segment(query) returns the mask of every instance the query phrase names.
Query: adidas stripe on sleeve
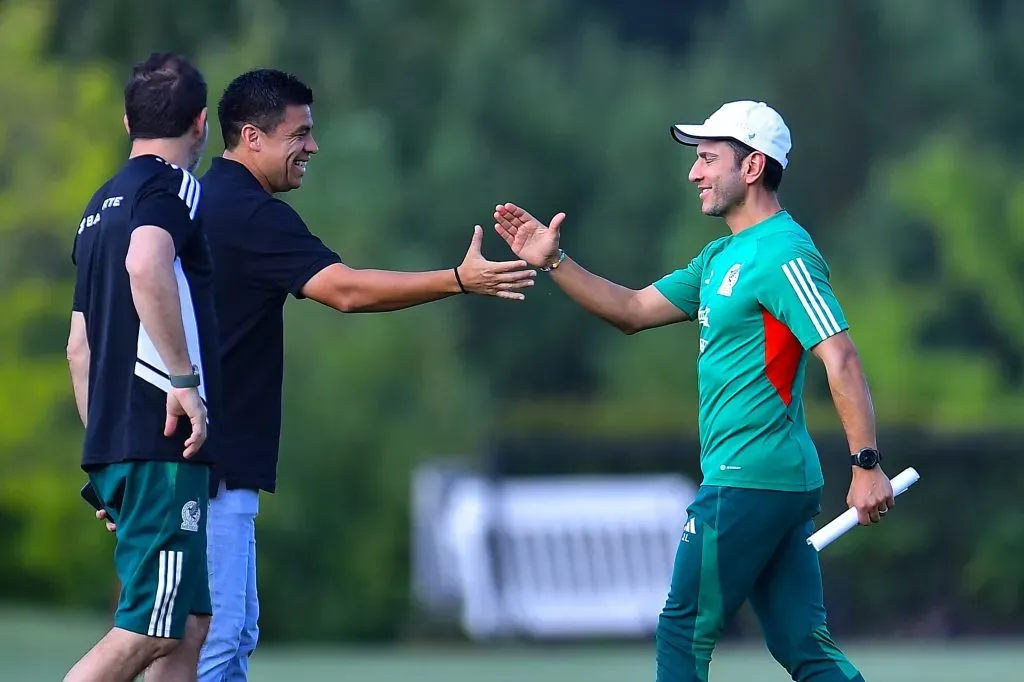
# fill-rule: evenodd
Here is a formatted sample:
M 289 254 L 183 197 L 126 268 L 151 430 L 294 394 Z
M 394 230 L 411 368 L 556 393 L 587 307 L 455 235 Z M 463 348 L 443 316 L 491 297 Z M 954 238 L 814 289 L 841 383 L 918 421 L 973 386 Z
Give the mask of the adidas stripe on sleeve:
M 786 325 L 805 349 L 809 349 L 821 342 L 849 328 L 842 310 L 829 282 L 828 270 L 822 257 L 814 249 L 801 245 L 790 249 L 786 249 L 776 257 L 768 258 L 759 293 L 759 301 L 771 315 Z
M 173 168 L 172 172 L 165 173 L 149 182 L 136 199 L 130 229 L 143 225 L 152 225 L 162 228 L 172 236 L 176 250 L 180 251 L 183 245 L 197 228 L 201 193 L 201 182 L 185 169 Z

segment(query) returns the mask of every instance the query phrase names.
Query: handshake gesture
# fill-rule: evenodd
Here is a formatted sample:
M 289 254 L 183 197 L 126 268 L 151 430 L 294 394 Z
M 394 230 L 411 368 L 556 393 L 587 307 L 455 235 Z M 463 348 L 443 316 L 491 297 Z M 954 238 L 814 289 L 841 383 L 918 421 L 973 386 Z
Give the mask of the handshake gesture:
M 485 258 L 481 251 L 483 229 L 477 224 L 468 250 L 463 261 L 455 270 L 459 285 L 465 293 L 486 295 L 515 300 L 522 300 L 526 297 L 520 290 L 533 286 L 536 272 L 528 269 L 528 263 L 523 260 L 501 261 L 492 261 Z
M 496 262 L 488 260 L 481 254 L 482 230 L 480 226 L 476 226 L 472 240 L 463 262 L 456 270 L 463 288 L 469 293 L 481 294 L 522 301 L 526 297 L 520 290 L 534 285 L 536 272 L 527 267 L 541 268 L 548 267 L 558 259 L 559 228 L 565 217 L 564 213 L 558 213 L 547 227 L 523 209 L 510 203 L 495 206 L 495 229 L 521 260 Z
M 549 226 L 545 226 L 525 210 L 511 203 L 496 206 L 494 215 L 496 232 L 506 241 L 513 253 L 534 267 L 543 268 L 549 267 L 557 261 L 559 256 L 559 228 L 565 217 L 565 213 L 559 213 L 553 217 Z

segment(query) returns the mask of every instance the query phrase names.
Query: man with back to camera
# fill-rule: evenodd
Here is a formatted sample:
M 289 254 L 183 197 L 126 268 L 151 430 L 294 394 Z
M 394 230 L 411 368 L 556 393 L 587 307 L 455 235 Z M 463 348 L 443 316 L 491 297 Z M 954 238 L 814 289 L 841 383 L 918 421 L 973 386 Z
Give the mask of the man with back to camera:
M 689 320 L 698 320 L 700 337 L 697 363 L 702 482 L 683 529 L 668 597 L 657 627 L 657 678 L 659 682 L 707 682 L 712 651 L 725 626 L 748 598 L 759 619 L 770 653 L 799 682 L 863 682 L 863 677 L 833 642 L 826 623 L 819 558 L 807 541 L 820 506 L 823 478 L 816 448 L 806 429 L 802 396 L 808 353 L 823 361 L 836 407 L 849 442 L 852 480 L 847 500 L 862 524 L 875 523 L 894 505 L 892 486 L 880 466 L 871 396 L 843 312 L 830 286 L 827 265 L 808 234 L 779 203 L 777 192 L 791 147 L 790 131 L 778 113 L 762 102 L 727 102 L 701 125 L 673 125 L 674 139 L 697 150 L 688 179 L 697 185 L 703 214 L 723 218 L 732 233 L 711 242 L 688 264 L 639 291 L 617 285 L 585 270 L 558 248 L 562 212 L 547 227 L 513 203 L 496 206 L 495 227 L 516 255 L 551 275 L 553 280 L 582 307 L 628 334 Z
M 129 682 L 146 669 L 149 682 L 195 680 L 197 660 L 211 614 L 207 567 L 206 513 L 211 459 L 206 448 L 207 410 L 218 419 L 219 354 L 212 288 L 211 258 L 198 217 L 201 187 L 191 172 L 198 164 L 207 141 L 207 85 L 201 73 L 179 54 L 155 53 L 134 68 L 125 90 L 125 126 L 132 142 L 129 160 L 90 199 L 75 239 L 73 252 L 76 274 L 68 348 L 68 358 L 76 402 L 86 430 L 81 464 L 108 517 L 118 524 L 114 561 L 122 587 L 112 630 L 70 670 L 65 682 Z
M 257 645 L 259 609 L 256 582 L 255 520 L 260 490 L 274 493 L 281 425 L 283 366 L 283 308 L 288 296 L 311 299 L 342 312 L 379 312 L 399 310 L 465 292 L 522 300 L 522 289 L 533 284 L 535 274 L 524 261 L 492 262 L 480 255 L 482 230 L 478 225 L 461 265 L 428 273 L 352 269 L 311 233 L 297 212 L 274 194 L 301 188 L 308 160 L 319 150 L 313 136 L 312 90 L 295 77 L 274 69 L 259 69 L 242 74 L 228 85 L 217 107 L 226 150 L 204 176 L 203 218 L 215 264 L 215 298 L 220 330 L 224 382 L 229 392 L 217 434 L 218 458 L 211 489 L 208 554 L 214 615 L 198 668 L 201 682 L 247 680 L 248 658 Z

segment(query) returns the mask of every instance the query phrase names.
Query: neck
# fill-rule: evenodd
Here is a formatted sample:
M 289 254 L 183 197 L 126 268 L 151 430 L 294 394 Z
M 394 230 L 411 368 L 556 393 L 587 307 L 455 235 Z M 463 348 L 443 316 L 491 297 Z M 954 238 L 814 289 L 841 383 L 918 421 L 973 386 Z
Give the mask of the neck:
M 750 194 L 743 203 L 736 207 L 725 216 L 725 220 L 732 233 L 736 234 L 768 219 L 782 210 L 781 205 L 775 193 L 758 189 Z
M 273 190 L 269 181 L 265 174 L 260 170 L 251 157 L 247 154 L 232 150 L 225 150 L 222 156 L 226 159 L 236 162 L 244 166 L 257 180 L 267 192 L 273 194 Z
M 145 155 L 155 155 L 168 162 L 191 171 L 190 167 L 193 161 L 191 144 L 183 139 L 136 139 L 132 144 L 129 159 Z

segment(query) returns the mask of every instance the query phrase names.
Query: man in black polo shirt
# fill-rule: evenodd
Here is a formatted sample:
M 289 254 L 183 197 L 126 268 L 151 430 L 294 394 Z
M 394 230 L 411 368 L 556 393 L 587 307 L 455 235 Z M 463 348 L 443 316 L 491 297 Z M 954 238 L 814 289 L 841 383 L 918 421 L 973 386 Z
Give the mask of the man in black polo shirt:
M 184 58 L 174 54 L 155 54 L 134 69 L 125 89 L 125 125 L 132 141 L 129 160 L 90 199 L 74 241 L 73 258 L 77 270 L 68 354 L 76 402 L 86 429 L 81 463 L 109 518 L 118 524 L 114 561 L 122 587 L 113 628 L 64 678 L 71 682 L 133 680 L 148 667 L 147 681 L 194 679 L 198 657 L 211 614 L 207 567 L 206 513 L 211 459 L 206 448 L 207 411 L 218 418 L 219 352 L 212 293 L 211 257 L 199 222 L 200 184 L 190 173 L 203 153 L 207 137 L 207 87 L 203 76 Z
M 403 272 L 352 269 L 310 232 L 300 216 L 286 203 L 273 195 L 301 187 L 308 160 L 318 149 L 312 133 L 312 90 L 295 78 L 276 70 L 262 69 L 240 75 L 225 90 L 218 110 L 226 151 L 203 177 L 203 217 L 215 263 L 215 296 L 221 336 L 223 377 L 227 393 L 218 441 L 218 460 L 215 470 L 215 495 L 210 503 L 209 559 L 214 615 L 200 661 L 199 682 L 246 680 L 248 657 L 256 646 L 258 609 L 254 525 L 258 507 L 258 490 L 275 491 L 281 416 L 283 365 L 283 307 L 288 297 L 309 298 L 343 312 L 393 311 L 467 292 L 520 300 L 535 276 L 524 261 L 492 262 L 480 255 L 481 227 L 477 227 L 464 260 L 456 267 L 430 272 Z

